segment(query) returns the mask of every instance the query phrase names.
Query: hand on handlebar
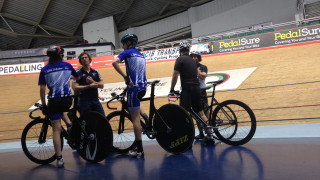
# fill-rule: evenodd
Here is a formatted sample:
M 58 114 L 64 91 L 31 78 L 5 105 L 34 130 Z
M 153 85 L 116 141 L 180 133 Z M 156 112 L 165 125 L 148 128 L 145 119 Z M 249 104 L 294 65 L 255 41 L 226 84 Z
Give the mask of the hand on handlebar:
M 170 90 L 169 94 L 167 95 L 175 96 L 180 94 L 180 91 Z
M 180 91 L 170 90 L 169 94 L 168 95 L 168 100 L 170 103 L 170 101 L 174 102 L 177 101 L 171 98 L 179 99 L 178 98 L 179 94 L 180 96 Z
M 42 107 L 40 107 L 42 111 L 43 116 L 44 115 L 47 115 L 48 114 L 48 110 L 47 105 L 42 105 Z

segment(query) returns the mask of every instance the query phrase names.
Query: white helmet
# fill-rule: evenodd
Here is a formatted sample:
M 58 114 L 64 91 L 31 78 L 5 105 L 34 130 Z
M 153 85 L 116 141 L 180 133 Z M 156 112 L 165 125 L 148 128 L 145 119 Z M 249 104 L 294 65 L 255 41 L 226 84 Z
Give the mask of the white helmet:
M 187 41 L 182 41 L 184 42 L 180 42 L 179 47 L 179 51 L 184 50 L 190 51 L 190 43 Z

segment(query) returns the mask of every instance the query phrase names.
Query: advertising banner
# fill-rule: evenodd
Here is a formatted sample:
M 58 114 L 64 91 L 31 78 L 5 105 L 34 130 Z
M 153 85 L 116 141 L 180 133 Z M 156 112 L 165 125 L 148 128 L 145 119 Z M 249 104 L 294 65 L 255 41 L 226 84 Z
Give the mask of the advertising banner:
M 320 40 L 320 25 L 313 25 L 315 26 L 310 26 L 290 29 L 286 30 L 277 31 L 261 34 L 257 34 L 249 36 L 242 37 L 231 39 L 227 39 L 219 41 L 214 42 L 213 47 L 213 53 L 215 54 L 232 52 L 248 50 L 267 47 L 280 46 L 306 42 Z
M 320 25 L 310 25 L 312 26 L 307 26 L 296 28 L 253 35 L 230 39 L 226 39 L 218 41 L 214 41 L 206 43 L 193 44 L 190 51 L 196 51 L 202 54 L 217 54 L 226 53 L 249 50 L 267 47 L 281 46 L 314 41 L 320 41 Z M 140 52 L 146 57 L 147 63 L 161 61 L 173 60 L 179 57 L 179 47 L 173 47 L 171 48 L 156 49 L 154 50 L 144 51 Z M 0 66 L 0 75 L 12 75 L 28 73 L 39 73 L 43 63 L 35 63 L 33 64 L 28 64 L 8 65 Z M 112 67 L 112 62 L 116 55 L 111 55 L 107 56 L 93 57 L 91 67 L 95 69 L 106 68 Z M 68 62 L 76 69 L 80 66 L 78 59 L 66 60 Z
M 0 75 L 8 75 L 21 74 L 38 73 L 39 73 L 42 67 L 44 67 L 44 62 L 40 62 L 42 63 L 34 63 L 24 64 L 8 65 L 0 66 Z
M 45 56 L 46 54 L 47 49 L 45 48 L 37 48 L 33 49 L 29 49 L 15 50 L 0 51 L 0 59 L 11 58 L 22 57 L 39 56 Z
M 157 61 L 170 60 L 175 59 L 179 57 L 179 48 L 177 47 L 172 47 L 174 48 L 169 48 L 159 49 L 147 51 L 141 51 L 142 54 L 146 57 L 146 61 L 149 62 Z

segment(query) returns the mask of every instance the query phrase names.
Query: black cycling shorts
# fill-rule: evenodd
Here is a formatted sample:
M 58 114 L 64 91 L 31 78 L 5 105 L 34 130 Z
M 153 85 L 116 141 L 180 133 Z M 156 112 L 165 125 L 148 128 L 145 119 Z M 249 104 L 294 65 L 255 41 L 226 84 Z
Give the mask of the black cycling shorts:
M 51 97 L 48 101 L 48 114 L 51 114 L 65 112 L 69 111 L 70 107 L 72 106 L 72 102 L 73 98 L 70 96 L 66 97 L 52 98 Z
M 206 111 L 207 111 L 209 107 L 208 103 L 208 99 L 206 89 L 200 89 L 201 99 L 200 99 L 202 106 L 203 110 Z
M 200 86 L 189 86 L 187 87 L 183 87 L 182 90 L 180 98 L 180 105 L 188 111 L 190 111 L 192 106 L 193 111 L 198 112 L 199 112 L 204 109 L 203 108 L 201 104 Z

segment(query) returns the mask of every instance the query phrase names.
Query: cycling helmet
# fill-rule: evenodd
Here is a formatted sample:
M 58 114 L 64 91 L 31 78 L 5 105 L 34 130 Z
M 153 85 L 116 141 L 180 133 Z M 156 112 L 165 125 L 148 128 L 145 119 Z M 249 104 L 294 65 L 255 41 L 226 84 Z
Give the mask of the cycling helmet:
M 123 44 L 127 42 L 127 41 L 131 41 L 136 44 L 138 43 L 138 38 L 135 34 L 129 33 L 126 34 L 121 37 L 121 43 Z
M 179 51 L 185 50 L 188 51 L 190 50 L 190 43 L 186 41 L 182 41 L 184 42 L 180 42 L 179 47 Z
M 57 56 L 64 53 L 64 49 L 61 47 L 56 47 L 52 48 L 49 48 L 47 51 L 47 56 L 52 57 L 53 56 Z
M 201 61 L 201 54 L 200 53 L 196 51 L 192 51 L 190 54 L 191 57 L 194 56 L 198 57 L 199 61 Z

